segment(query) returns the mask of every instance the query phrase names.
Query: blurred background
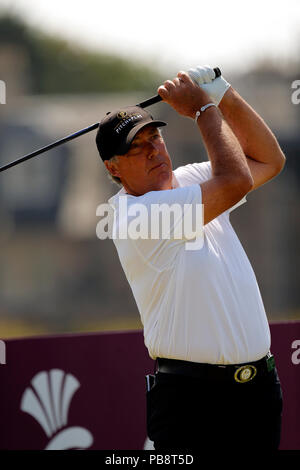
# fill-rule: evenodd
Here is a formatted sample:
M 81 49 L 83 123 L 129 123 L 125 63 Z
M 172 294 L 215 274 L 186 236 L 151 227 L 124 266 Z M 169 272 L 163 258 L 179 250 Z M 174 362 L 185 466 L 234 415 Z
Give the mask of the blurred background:
M 300 318 L 299 253 L 300 105 L 292 102 L 292 83 L 300 77 L 300 5 L 298 1 L 240 3 L 230 0 L 205 4 L 194 0 L 184 3 L 177 1 L 128 2 L 70 1 L 0 0 L 0 79 L 6 84 L 6 96 L 0 100 L 0 166 L 100 120 L 110 110 L 139 102 L 155 94 L 158 86 L 165 80 L 174 77 L 179 71 L 202 63 L 220 67 L 226 79 L 262 116 L 276 135 L 286 155 L 287 163 L 281 175 L 248 196 L 248 202 L 230 216 L 255 271 L 269 320 L 273 322 Z M 95 131 L 0 174 L 0 338 L 63 333 L 141 328 L 138 311 L 112 241 L 98 239 L 96 235 L 96 208 L 119 190 L 108 178 L 105 168 L 97 153 Z M 148 109 L 154 116 L 169 122 L 163 132 L 175 166 L 208 159 L 193 121 L 178 116 L 167 104 L 159 103 Z

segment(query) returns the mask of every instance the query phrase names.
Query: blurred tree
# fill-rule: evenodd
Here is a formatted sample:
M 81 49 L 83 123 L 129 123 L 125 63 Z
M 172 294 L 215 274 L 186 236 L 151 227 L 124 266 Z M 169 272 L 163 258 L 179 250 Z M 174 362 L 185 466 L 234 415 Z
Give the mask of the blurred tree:
M 29 84 L 30 92 L 34 94 L 66 93 L 111 92 L 116 91 L 120 92 L 127 91 L 153 90 L 162 80 L 160 73 L 152 69 L 150 65 L 144 64 L 104 52 L 92 52 L 81 47 L 77 44 L 72 44 L 64 39 L 51 36 L 33 28 L 22 21 L 19 17 L 3 13 L 0 17 L 0 47 L 2 48 L 14 46 L 24 54 L 29 59 Z

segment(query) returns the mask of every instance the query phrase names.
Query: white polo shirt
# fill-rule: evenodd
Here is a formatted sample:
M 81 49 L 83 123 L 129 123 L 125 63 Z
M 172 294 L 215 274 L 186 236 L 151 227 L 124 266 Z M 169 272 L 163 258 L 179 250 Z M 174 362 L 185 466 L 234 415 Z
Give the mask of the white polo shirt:
M 144 328 L 144 339 L 151 358 L 163 357 L 203 363 L 220 364 L 236 364 L 258 360 L 268 353 L 270 346 L 270 331 L 263 303 L 255 275 L 245 252 L 229 220 L 230 212 L 247 200 L 243 198 L 240 202 L 204 226 L 198 227 L 196 236 L 203 236 L 203 247 L 197 250 L 186 250 L 186 244 L 190 238 L 175 239 L 172 234 L 176 223 L 171 227 L 169 239 L 114 239 L 120 260 L 138 307 Z M 212 177 L 210 161 L 178 167 L 174 172 L 179 187 L 171 190 L 150 192 L 138 197 L 126 194 L 123 189 L 108 201 L 115 210 L 114 228 L 116 235 L 127 217 L 118 213 L 121 198 L 127 198 L 127 208 L 137 203 L 142 203 L 149 209 L 153 203 L 179 204 L 182 208 L 186 204 L 201 204 L 201 184 Z

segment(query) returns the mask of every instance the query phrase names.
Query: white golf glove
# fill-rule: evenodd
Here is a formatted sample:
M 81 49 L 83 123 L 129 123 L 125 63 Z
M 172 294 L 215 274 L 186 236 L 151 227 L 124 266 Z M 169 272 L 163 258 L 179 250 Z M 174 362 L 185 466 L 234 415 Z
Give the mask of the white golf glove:
M 230 86 L 230 84 L 221 76 L 215 79 L 215 73 L 212 67 L 207 65 L 205 66 L 198 66 L 195 68 L 188 69 L 188 73 L 190 78 L 206 92 L 214 103 L 218 106 L 222 99 L 224 95 Z

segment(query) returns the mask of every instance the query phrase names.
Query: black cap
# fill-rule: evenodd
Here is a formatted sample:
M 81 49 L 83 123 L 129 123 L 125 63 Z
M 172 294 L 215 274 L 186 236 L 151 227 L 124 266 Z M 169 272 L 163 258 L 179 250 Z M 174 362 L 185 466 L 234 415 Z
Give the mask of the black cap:
M 108 160 L 115 155 L 123 155 L 128 151 L 133 140 L 139 130 L 140 130 L 147 125 L 152 124 L 157 127 L 161 127 L 166 125 L 165 121 L 153 120 L 153 117 L 149 113 L 139 106 L 129 106 L 109 113 L 104 117 L 100 123 L 96 138 L 96 142 L 98 150 L 103 161 Z

